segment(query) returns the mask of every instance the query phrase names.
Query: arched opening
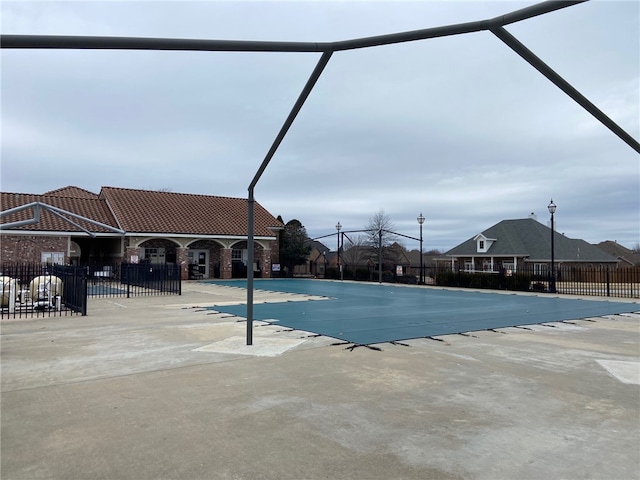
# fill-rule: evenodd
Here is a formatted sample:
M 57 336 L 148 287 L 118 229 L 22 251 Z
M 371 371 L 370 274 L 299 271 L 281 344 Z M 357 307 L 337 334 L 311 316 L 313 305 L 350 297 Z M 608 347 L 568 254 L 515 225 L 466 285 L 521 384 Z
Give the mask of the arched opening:
M 189 245 L 188 255 L 189 273 L 189 278 L 197 280 L 204 278 L 221 278 L 222 247 L 218 242 L 211 240 L 198 240 Z
M 161 264 L 177 264 L 177 249 L 178 245 L 173 241 L 166 239 L 150 239 L 140 244 L 140 263 Z
M 232 278 L 247 278 L 248 268 L 249 268 L 248 261 L 248 241 L 241 241 L 232 245 L 231 259 L 232 269 Z M 262 255 L 264 248 L 257 241 L 254 244 L 253 266 L 254 278 L 261 278 L 268 275 L 264 275 L 264 269 L 266 266 Z

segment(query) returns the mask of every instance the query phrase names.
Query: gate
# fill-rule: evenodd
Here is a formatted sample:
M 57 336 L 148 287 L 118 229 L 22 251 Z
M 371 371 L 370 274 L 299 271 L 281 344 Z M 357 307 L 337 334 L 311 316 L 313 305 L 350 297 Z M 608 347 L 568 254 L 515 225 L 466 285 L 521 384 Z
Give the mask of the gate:
M 56 265 L 52 268 L 54 275 L 62 279 L 62 282 L 65 287 L 63 290 L 63 301 L 70 309 L 83 315 L 87 315 L 87 271 L 85 267 Z

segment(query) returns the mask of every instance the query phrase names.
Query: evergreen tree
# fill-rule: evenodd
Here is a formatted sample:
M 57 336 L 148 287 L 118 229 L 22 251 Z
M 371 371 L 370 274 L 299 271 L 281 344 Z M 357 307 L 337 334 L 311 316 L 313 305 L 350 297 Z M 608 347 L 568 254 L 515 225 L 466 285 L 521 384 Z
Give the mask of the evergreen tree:
M 293 219 L 286 223 L 285 227 L 281 235 L 281 239 L 280 260 L 282 265 L 286 268 L 287 276 L 293 276 L 294 269 L 296 265 L 301 265 L 305 263 L 312 247 L 308 243 L 308 237 L 305 228 L 298 219 Z

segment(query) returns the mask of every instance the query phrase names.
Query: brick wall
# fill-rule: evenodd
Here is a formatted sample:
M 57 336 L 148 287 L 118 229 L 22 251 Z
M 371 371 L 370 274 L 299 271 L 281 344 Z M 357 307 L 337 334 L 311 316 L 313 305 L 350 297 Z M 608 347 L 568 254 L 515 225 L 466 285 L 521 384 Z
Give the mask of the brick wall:
M 0 262 L 41 263 L 41 252 L 63 252 L 65 256 L 64 262 L 69 263 L 68 249 L 69 241 L 69 237 L 60 237 L 33 235 L 0 235 Z

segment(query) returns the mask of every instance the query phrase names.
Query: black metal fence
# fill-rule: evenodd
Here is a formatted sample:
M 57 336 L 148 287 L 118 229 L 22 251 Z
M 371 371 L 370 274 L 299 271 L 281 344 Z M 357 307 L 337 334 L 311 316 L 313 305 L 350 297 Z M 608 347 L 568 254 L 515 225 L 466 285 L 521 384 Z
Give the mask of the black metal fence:
M 556 293 L 589 296 L 603 296 L 625 298 L 640 298 L 640 267 L 574 266 L 560 265 L 555 271 L 555 281 Z M 525 291 L 549 292 L 552 284 L 551 272 L 540 272 L 535 265 L 524 265 L 512 272 L 503 270 L 495 272 L 483 272 L 455 271 L 447 267 L 429 267 L 425 269 L 426 283 L 443 286 L 450 286 L 468 288 L 480 288 Z
M 83 315 L 87 315 L 87 277 L 85 267 L 56 265 L 52 267 L 53 274 L 62 280 L 63 290 L 63 302 L 72 311 L 77 312 Z
M 179 265 L 171 264 L 137 264 L 123 263 L 118 265 L 101 267 L 94 267 L 90 269 L 88 291 L 88 295 L 92 297 L 124 297 L 139 296 L 181 294 L 181 269 Z
M 181 295 L 181 270 L 178 265 L 162 264 L 158 265 L 144 264 L 124 264 L 95 267 L 33 264 L 4 264 L 0 267 L 1 287 L 0 318 L 17 318 L 72 315 L 76 314 L 87 315 L 87 307 L 88 297 L 127 297 L 151 295 Z
M 74 315 L 74 314 L 87 315 L 87 282 L 86 269 L 81 267 L 21 264 L 4 264 L 0 269 L 2 284 L 2 292 L 0 312 L 0 318 L 44 317 Z
M 426 284 L 466 288 L 548 292 L 551 283 L 550 272 L 540 270 L 540 266 L 530 265 L 521 265 L 514 271 L 475 271 L 455 270 L 448 266 L 424 266 L 423 273 Z M 556 270 L 555 281 L 556 293 L 589 296 L 603 296 L 625 298 L 640 298 L 640 267 L 593 266 L 595 267 L 560 265 Z M 345 280 L 370 281 L 377 282 L 379 278 L 379 271 L 365 268 L 354 268 L 346 265 L 342 275 Z M 392 270 L 382 272 L 382 282 L 418 284 L 419 269 L 414 269 L 416 274 L 398 276 Z M 341 275 L 336 267 L 328 267 L 324 278 L 340 279 Z

